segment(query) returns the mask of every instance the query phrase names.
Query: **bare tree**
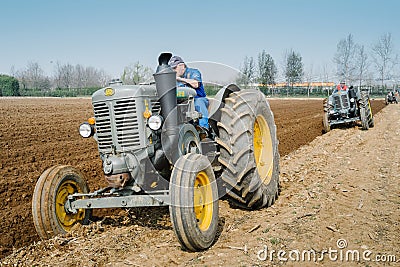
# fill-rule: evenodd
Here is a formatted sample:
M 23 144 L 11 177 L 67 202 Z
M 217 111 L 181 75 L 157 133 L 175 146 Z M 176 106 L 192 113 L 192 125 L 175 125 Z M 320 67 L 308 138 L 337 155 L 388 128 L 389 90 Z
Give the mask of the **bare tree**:
M 322 82 L 329 82 L 330 72 L 327 64 L 325 62 L 322 66 L 322 70 L 321 74 Z
M 15 77 L 17 73 L 17 72 L 14 65 L 12 65 L 10 69 L 10 75 L 13 77 Z
M 365 50 L 364 45 L 359 45 L 361 46 L 357 46 L 356 58 L 355 63 L 356 61 L 356 69 L 357 75 L 359 82 L 359 88 L 361 89 L 362 84 L 365 79 L 366 74 L 368 70 L 369 64 L 368 60 L 368 56 Z
M 54 81 L 56 88 L 62 88 L 62 80 L 63 74 L 62 69 L 62 65 L 58 60 L 55 65 L 54 74 Z
M 97 70 L 93 67 L 89 67 L 86 67 L 84 71 L 84 87 L 86 88 L 90 87 L 94 87 L 100 84 L 99 82 L 100 80 L 100 76 Z
M 54 80 L 57 88 L 61 88 L 70 89 L 74 87 L 74 81 L 76 80 L 74 76 L 75 75 L 74 68 L 75 67 L 70 64 L 62 64 L 59 62 L 57 62 L 55 68 L 55 75 Z
M 124 71 L 121 80 L 125 83 L 130 84 L 128 83 L 137 84 L 147 82 L 151 79 L 152 75 L 152 72 L 150 68 L 143 65 L 138 61 L 131 66 L 124 67 Z
M 324 84 L 325 81 L 325 83 L 330 81 L 330 72 L 328 66 L 328 64 L 324 63 L 322 67 L 321 78 L 321 79 Z M 327 89 L 327 94 L 330 95 L 330 91 L 328 86 L 327 88 L 324 89 Z
M 344 39 L 340 40 L 337 46 L 337 51 L 335 55 L 333 60 L 337 67 L 337 75 L 341 80 L 345 80 L 351 84 L 354 80 L 354 74 L 356 67 L 354 62 L 356 50 L 356 45 L 352 34 L 350 34 Z
M 76 88 L 85 88 L 86 77 L 85 76 L 85 69 L 82 65 L 78 64 L 74 67 L 73 73 L 74 71 L 73 80 L 73 87 Z
M 25 70 L 17 70 L 14 75 L 18 80 L 20 84 L 20 88 L 24 90 L 28 89 L 29 87 L 28 83 L 29 83 Z
M 308 71 L 306 71 L 305 76 L 305 77 L 307 84 L 307 97 L 309 97 L 310 96 L 311 84 L 313 80 L 313 65 L 312 63 L 309 67 Z
M 111 79 L 109 75 L 103 70 L 99 70 L 95 68 L 90 66 L 91 67 L 87 67 L 84 69 L 83 82 L 85 88 L 94 87 L 101 87 L 107 85 L 107 84 Z
M 98 78 L 97 82 L 97 86 L 100 85 L 101 87 L 106 86 L 111 79 L 110 75 L 108 75 L 104 70 L 101 70 L 97 71 Z M 147 80 L 145 81 L 148 81 L 148 78 L 146 78 Z M 151 76 L 151 73 L 150 74 Z
M 391 73 L 396 63 L 397 57 L 394 53 L 393 41 L 392 38 L 391 33 L 387 33 L 380 37 L 377 43 L 372 47 L 373 55 L 373 60 L 376 68 L 380 76 L 379 79 L 380 79 L 382 88 L 383 88 L 385 80 L 390 79 Z
M 26 73 L 30 84 L 29 88 L 38 90 L 40 87 L 41 82 L 44 80 L 45 76 L 44 77 L 44 72 L 41 68 L 37 62 L 29 62 L 27 66 Z
M 23 70 L 15 71 L 14 69 L 15 75 L 15 77 L 17 77 L 21 85 L 22 89 L 26 90 L 29 89 L 40 90 L 45 89 L 49 89 L 50 87 L 50 83 L 48 77 L 45 76 L 44 72 L 40 66 L 37 62 L 28 62 L 27 67 Z
M 62 66 L 62 88 L 71 89 L 73 84 L 74 72 L 74 67 L 70 64 L 66 64 Z

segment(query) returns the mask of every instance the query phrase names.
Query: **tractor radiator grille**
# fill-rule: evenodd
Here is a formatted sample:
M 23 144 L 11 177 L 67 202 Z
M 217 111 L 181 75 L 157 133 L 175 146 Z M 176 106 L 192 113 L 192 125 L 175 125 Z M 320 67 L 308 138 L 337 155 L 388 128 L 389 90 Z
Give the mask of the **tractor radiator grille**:
M 347 94 L 343 94 L 339 95 L 334 95 L 333 98 L 335 109 L 348 109 L 349 107 L 349 102 Z
M 161 109 L 160 102 L 155 100 L 151 100 L 151 108 L 152 106 L 151 110 L 153 114 L 159 114 Z
M 140 141 L 139 126 L 136 108 L 135 99 L 127 99 L 125 100 L 117 100 L 114 107 L 114 111 L 116 127 L 116 132 L 119 144 L 123 150 L 130 150 L 135 148 L 140 145 Z
M 341 105 L 340 96 L 338 95 L 334 95 L 333 98 L 334 105 L 335 109 L 341 109 Z
M 342 94 L 341 96 L 342 100 L 342 104 L 344 109 L 348 109 L 349 107 L 349 103 L 347 94 Z
M 99 150 L 101 152 L 111 152 L 113 144 L 117 150 L 128 151 L 136 148 L 141 145 L 139 130 L 139 125 L 135 101 L 134 99 L 123 99 L 110 102 L 93 103 L 96 122 L 96 127 Z M 111 122 L 113 117 L 116 126 L 114 128 Z
M 109 113 L 109 109 L 106 103 L 104 102 L 100 102 L 102 103 L 94 103 L 93 105 L 95 118 L 96 120 L 96 132 L 98 140 L 98 145 L 100 152 L 105 151 L 110 151 L 112 146 L 113 142 L 111 131 L 111 118 Z

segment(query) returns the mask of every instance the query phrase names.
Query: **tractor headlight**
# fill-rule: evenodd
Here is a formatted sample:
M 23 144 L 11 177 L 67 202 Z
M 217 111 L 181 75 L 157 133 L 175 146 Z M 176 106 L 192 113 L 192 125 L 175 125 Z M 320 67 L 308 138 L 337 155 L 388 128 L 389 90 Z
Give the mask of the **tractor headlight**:
M 354 103 L 352 102 L 354 102 L 354 98 L 350 98 L 350 102 Z
M 79 132 L 82 137 L 85 138 L 91 137 L 94 133 L 94 131 L 93 126 L 86 122 L 85 122 L 81 124 L 79 128 Z
M 111 161 L 106 160 L 103 164 L 103 170 L 106 175 L 108 175 L 112 173 L 113 169 L 113 165 Z
M 155 116 L 151 116 L 148 120 L 148 125 L 150 129 L 155 131 L 160 129 L 162 125 L 162 117 L 158 115 L 153 115 Z

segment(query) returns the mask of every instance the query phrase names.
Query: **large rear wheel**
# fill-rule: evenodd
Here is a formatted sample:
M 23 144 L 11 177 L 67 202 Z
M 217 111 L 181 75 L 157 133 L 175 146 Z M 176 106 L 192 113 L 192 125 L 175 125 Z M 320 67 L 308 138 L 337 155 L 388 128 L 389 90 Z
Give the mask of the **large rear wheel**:
M 368 130 L 369 128 L 368 117 L 367 113 L 366 108 L 362 107 L 360 109 L 360 114 L 362 130 Z
M 40 177 L 36 184 L 34 191 L 32 203 L 32 212 L 34 224 L 37 232 L 42 239 L 46 239 L 59 234 L 64 234 L 70 231 L 75 224 L 88 224 L 91 213 L 91 210 L 87 209 L 80 209 L 75 213 L 68 212 L 65 207 L 65 204 L 69 195 L 76 193 L 88 193 L 89 191 L 88 187 L 81 173 L 71 166 L 55 166 L 46 170 Z
M 217 234 L 218 220 L 218 211 L 219 207 L 218 202 L 218 190 L 212 166 L 205 155 L 191 153 L 180 157 L 176 163 L 172 172 L 170 184 L 170 194 L 171 198 L 170 213 L 173 228 L 182 247 L 190 251 L 200 251 L 209 248 L 213 243 Z
M 369 128 L 373 128 L 374 126 L 374 121 L 371 105 L 371 101 L 370 103 L 369 97 L 367 101 L 368 101 L 369 119 Z
M 368 93 L 366 92 L 361 92 L 360 109 L 360 116 L 362 127 L 363 130 L 367 130 L 370 128 L 374 127 L 374 120 L 371 105 Z
M 233 205 L 239 207 L 247 209 L 258 209 L 272 205 L 278 196 L 279 188 L 279 160 L 278 143 L 275 124 L 273 114 L 267 101 L 264 94 L 257 90 L 248 89 L 242 91 L 231 93 L 229 97 L 225 99 L 225 105 L 221 110 L 221 120 L 218 124 L 220 136 L 217 141 L 221 149 L 219 160 L 223 167 L 223 172 L 221 176 L 222 182 L 229 200 Z

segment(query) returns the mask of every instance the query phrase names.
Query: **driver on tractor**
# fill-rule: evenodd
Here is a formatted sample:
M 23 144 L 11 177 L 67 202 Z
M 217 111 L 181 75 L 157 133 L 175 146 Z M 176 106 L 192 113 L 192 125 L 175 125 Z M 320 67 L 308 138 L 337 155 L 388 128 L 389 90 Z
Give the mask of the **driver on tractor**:
M 347 88 L 345 81 L 341 81 L 339 85 L 338 84 L 334 92 L 341 91 L 347 92 L 346 91 L 348 90 L 348 86 Z
M 187 86 L 192 88 L 196 90 L 197 95 L 195 96 L 194 101 L 196 111 L 201 113 L 202 117 L 199 121 L 199 126 L 207 130 L 209 129 L 208 118 L 208 108 L 209 102 L 206 97 L 206 93 L 204 89 L 200 71 L 196 69 L 192 68 L 188 68 L 182 58 L 178 56 L 172 56 L 168 63 L 172 69 L 176 72 L 177 78 L 177 86 L 180 87 Z

